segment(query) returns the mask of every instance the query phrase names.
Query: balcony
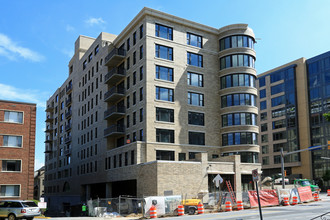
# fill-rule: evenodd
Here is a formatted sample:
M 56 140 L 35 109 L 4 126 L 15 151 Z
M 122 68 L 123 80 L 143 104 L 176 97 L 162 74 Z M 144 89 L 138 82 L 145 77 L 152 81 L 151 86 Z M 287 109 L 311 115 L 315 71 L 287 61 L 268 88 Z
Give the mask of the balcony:
M 49 132 L 48 133 L 53 131 L 53 126 L 49 125 L 48 125 L 46 128 L 45 132 Z
M 51 116 L 49 115 L 48 115 L 45 121 L 46 122 L 50 123 L 51 122 L 55 119 Z
M 125 106 L 115 106 L 117 105 L 113 106 L 108 109 L 104 112 L 104 118 L 105 120 L 110 119 L 115 119 L 115 120 L 125 115 L 126 110 Z
M 71 124 L 67 124 L 65 127 L 65 131 L 67 131 L 71 130 L 72 126 Z
M 45 153 L 51 153 L 53 151 L 51 145 L 47 145 L 49 146 L 46 146 L 44 154 Z
M 70 143 L 72 141 L 72 137 L 70 136 L 69 136 L 65 138 L 65 144 Z
M 43 143 L 51 143 L 53 141 L 52 137 L 47 136 L 45 142 Z
M 65 113 L 65 117 L 68 118 L 72 116 L 72 111 L 70 110 Z
M 105 65 L 109 66 L 109 67 L 113 66 L 112 67 L 116 66 L 125 59 L 126 55 L 126 51 L 125 49 L 115 48 L 105 57 Z
M 113 68 L 105 75 L 105 83 L 110 84 L 108 85 L 113 85 L 117 83 L 121 80 L 125 78 L 126 73 L 126 69 L 124 68 L 115 68 L 117 67 Z
M 65 102 L 66 106 L 69 106 L 72 102 L 72 98 L 70 97 L 68 98 L 67 98 Z
M 66 93 L 69 94 L 71 92 L 73 87 L 72 84 L 70 84 L 66 86 Z
M 118 88 L 114 86 L 115 87 L 113 87 L 108 91 L 104 94 L 104 101 L 109 102 L 114 102 L 119 100 L 124 97 L 125 91 L 125 89 L 123 88 Z
M 105 129 L 104 132 L 104 137 L 109 137 L 113 136 L 114 137 L 122 135 L 126 134 L 125 133 L 125 127 L 122 125 L 111 125 L 111 126 Z
M 47 106 L 45 111 L 48 112 L 53 112 L 54 108 L 54 106 L 48 105 Z
M 67 156 L 71 154 L 71 149 L 68 149 L 64 151 L 64 155 Z

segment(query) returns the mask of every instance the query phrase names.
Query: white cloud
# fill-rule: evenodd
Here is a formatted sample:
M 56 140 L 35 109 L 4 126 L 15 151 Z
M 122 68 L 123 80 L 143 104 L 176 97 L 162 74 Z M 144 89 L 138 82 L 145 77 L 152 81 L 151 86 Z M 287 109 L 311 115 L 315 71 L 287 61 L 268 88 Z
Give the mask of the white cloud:
M 42 101 L 41 98 L 42 93 L 40 93 L 40 91 L 33 90 L 27 89 L 29 90 L 19 89 L 9 85 L 1 84 L 0 82 L 0 99 L 5 100 L 19 101 L 36 103 L 37 105 L 37 107 L 45 107 L 46 104 L 44 103 L 47 101 Z
M 73 26 L 69 25 L 66 26 L 66 31 L 69 32 L 76 30 L 75 29 Z
M 38 62 L 42 61 L 44 58 L 42 55 L 36 52 L 24 47 L 18 46 L 17 43 L 13 42 L 9 37 L 5 35 L 0 33 L 0 55 L 4 56 L 11 60 L 16 60 L 17 57 L 23 57 L 23 58 L 31 61 Z
M 39 169 L 43 166 L 44 166 L 44 162 L 40 161 L 39 159 L 35 158 L 34 171 L 35 169 L 35 171 Z
M 106 23 L 101 17 L 99 18 L 90 18 L 86 20 L 85 21 L 86 24 L 90 26 L 99 25 L 104 25 Z

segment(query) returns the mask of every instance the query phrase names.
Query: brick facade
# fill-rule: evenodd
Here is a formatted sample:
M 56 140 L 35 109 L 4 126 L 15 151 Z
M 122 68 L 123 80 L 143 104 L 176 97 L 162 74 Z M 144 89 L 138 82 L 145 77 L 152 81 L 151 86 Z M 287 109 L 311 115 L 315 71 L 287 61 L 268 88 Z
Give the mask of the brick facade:
M 35 145 L 36 117 L 36 104 L 25 103 L 6 101 L 1 100 L 0 103 L 0 161 L 1 159 L 0 168 L 1 177 L 0 180 L 0 190 L 2 185 L 20 185 L 20 192 L 19 197 L 4 197 L 0 194 L 0 200 L 7 199 L 33 199 L 34 171 Z M 4 147 L 4 135 L 9 135 L 22 136 L 22 147 Z M 23 123 L 5 122 L 5 111 L 10 111 L 23 112 Z M 20 171 L 4 171 L 2 160 L 21 160 L 21 166 Z

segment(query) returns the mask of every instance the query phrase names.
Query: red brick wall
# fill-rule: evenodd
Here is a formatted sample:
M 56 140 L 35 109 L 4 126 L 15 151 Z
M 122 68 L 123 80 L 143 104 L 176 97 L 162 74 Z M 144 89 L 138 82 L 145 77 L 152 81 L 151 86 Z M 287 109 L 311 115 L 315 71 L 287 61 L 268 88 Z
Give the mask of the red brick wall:
M 20 192 L 20 198 L 15 197 L 15 199 L 33 199 L 34 175 L 35 142 L 36 120 L 36 105 L 34 104 L 21 103 L 5 101 L 0 101 L 0 160 L 7 159 L 17 159 L 22 160 L 21 169 L 20 173 L 1 172 L 2 169 L 0 169 L 0 185 L 5 184 L 17 184 L 21 185 Z M 5 134 L 19 135 L 23 135 L 22 144 L 22 148 L 15 148 L 3 147 L 3 139 L 2 135 L 7 135 Z M 12 123 L 8 123 L 4 122 L 4 110 L 20 111 L 23 112 L 23 124 Z M 7 199 L 9 198 L 0 198 L 0 200 Z

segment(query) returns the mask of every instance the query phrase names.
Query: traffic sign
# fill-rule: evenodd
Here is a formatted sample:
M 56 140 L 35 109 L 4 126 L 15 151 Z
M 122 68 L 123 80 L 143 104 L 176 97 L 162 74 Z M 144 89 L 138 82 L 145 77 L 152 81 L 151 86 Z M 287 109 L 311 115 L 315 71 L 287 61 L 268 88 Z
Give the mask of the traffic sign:
M 253 171 L 252 169 L 252 173 L 253 181 L 256 182 L 259 180 L 258 169 L 254 169 Z

